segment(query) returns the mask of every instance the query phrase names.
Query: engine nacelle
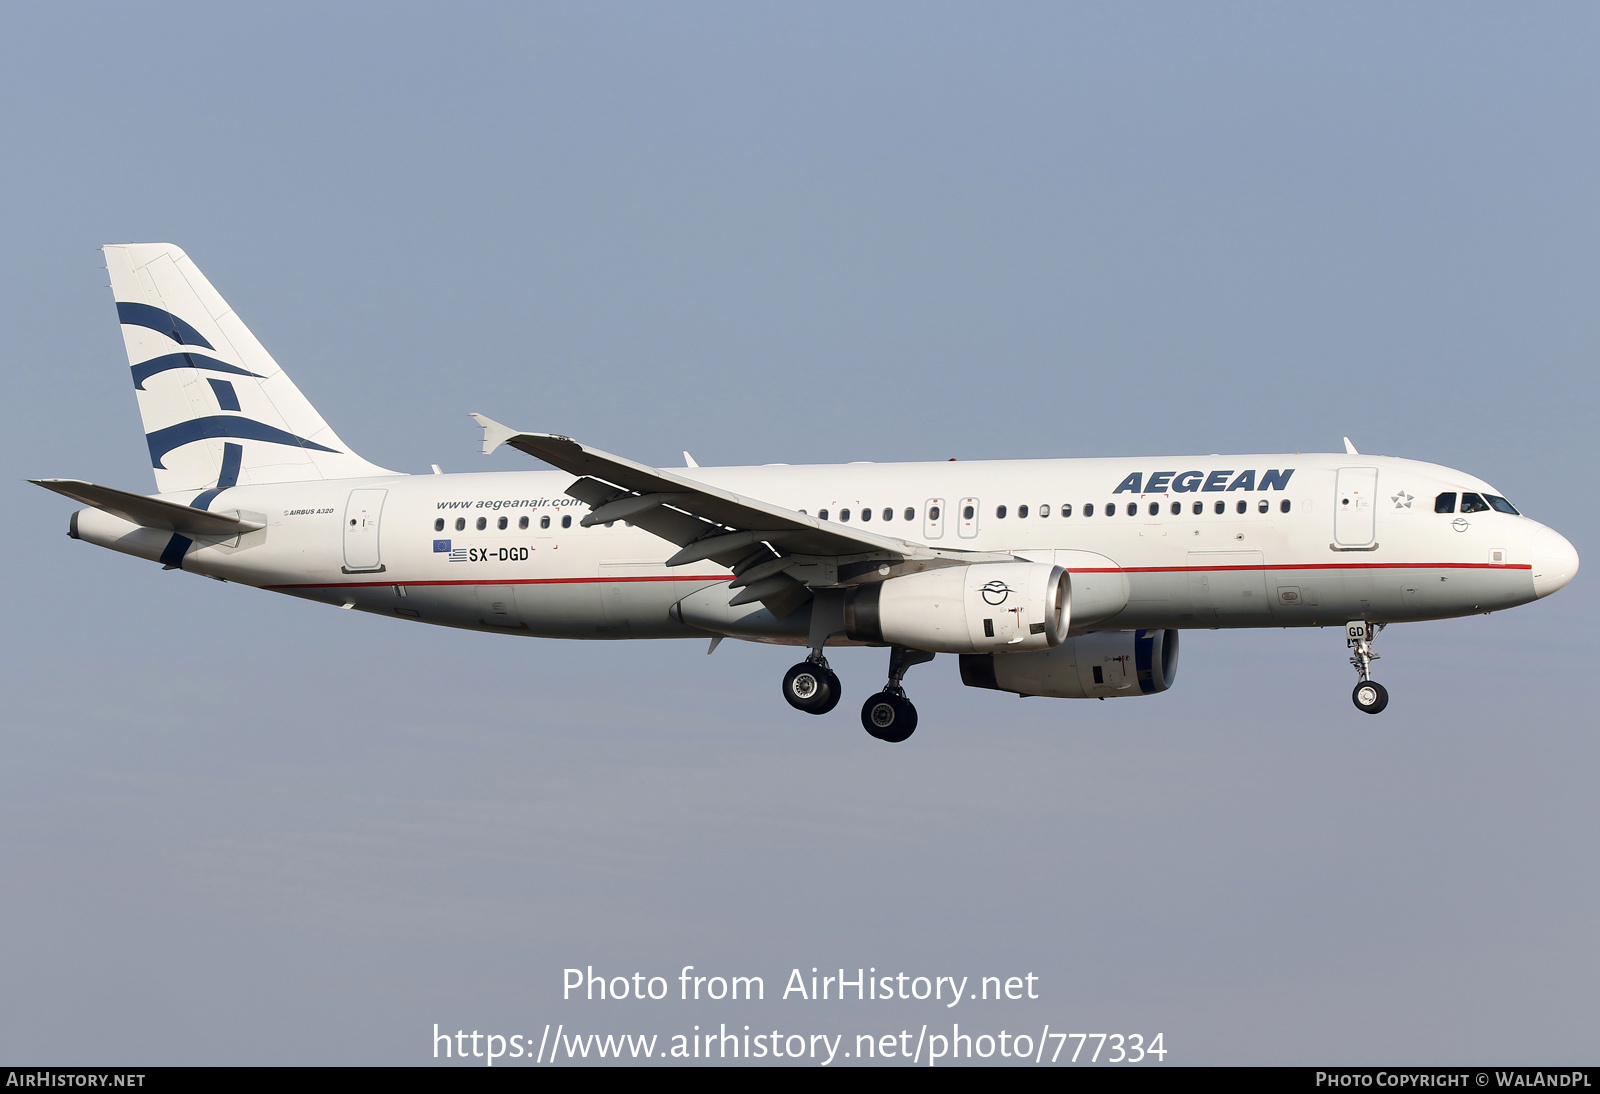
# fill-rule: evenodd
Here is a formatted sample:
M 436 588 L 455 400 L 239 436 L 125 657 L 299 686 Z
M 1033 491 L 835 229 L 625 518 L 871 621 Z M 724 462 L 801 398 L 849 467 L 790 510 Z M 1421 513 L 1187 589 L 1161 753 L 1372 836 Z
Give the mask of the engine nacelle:
M 1171 629 L 1101 632 L 1074 637 L 1047 651 L 1012 654 L 971 654 L 960 657 L 961 678 L 965 685 L 1035 696 L 1073 698 L 1101 698 L 1155 694 L 1167 690 L 1174 680 L 1178 654 L 1178 632 Z
M 904 575 L 854 589 L 845 607 L 846 634 L 851 640 L 900 645 L 920 650 L 958 653 L 1045 650 L 1058 646 L 1066 637 L 1071 617 L 1071 577 L 1064 568 L 1052 564 L 1019 561 L 946 567 Z

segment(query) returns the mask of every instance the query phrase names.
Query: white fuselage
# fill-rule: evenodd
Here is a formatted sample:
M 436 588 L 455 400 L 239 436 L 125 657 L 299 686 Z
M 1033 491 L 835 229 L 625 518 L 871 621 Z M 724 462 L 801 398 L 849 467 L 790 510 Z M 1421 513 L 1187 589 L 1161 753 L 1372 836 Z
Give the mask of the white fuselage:
M 874 532 L 942 548 L 1011 553 L 1031 561 L 1055 561 L 1083 580 L 1126 582 L 1126 606 L 1093 629 L 1303 626 L 1442 618 L 1504 609 L 1544 596 L 1569 580 L 1577 557 L 1561 536 L 1527 517 L 1499 512 L 1435 513 L 1435 497 L 1443 492 L 1499 494 L 1482 480 L 1441 466 L 1388 457 L 1317 454 L 699 468 L 680 474 L 835 522 L 865 523 Z M 563 638 L 668 638 L 723 633 L 803 644 L 806 628 L 717 622 L 673 608 L 693 594 L 726 587 L 730 572 L 706 561 L 668 569 L 675 546 L 625 522 L 581 528 L 588 507 L 563 493 L 574 477 L 560 471 L 378 477 L 233 487 L 210 499 L 207 508 L 267 525 L 238 539 L 188 541 L 88 508 L 74 517 L 78 537 L 210 576 L 338 605 L 435 624 Z

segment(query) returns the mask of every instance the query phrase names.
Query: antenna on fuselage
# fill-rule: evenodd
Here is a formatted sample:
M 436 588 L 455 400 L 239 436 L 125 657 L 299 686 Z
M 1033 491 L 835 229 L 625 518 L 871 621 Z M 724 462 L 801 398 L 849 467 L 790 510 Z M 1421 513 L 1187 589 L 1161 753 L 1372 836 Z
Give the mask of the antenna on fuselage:
M 1349 437 L 1345 436 L 1343 439 L 1344 447 L 1347 454 L 1354 455 L 1359 455 L 1359 453 Z

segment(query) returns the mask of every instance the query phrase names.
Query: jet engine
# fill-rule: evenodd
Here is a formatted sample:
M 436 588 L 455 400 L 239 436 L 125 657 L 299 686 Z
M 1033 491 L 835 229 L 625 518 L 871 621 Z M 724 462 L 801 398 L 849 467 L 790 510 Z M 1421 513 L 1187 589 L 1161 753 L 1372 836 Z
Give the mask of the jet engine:
M 1025 696 L 1076 698 L 1103 698 L 1154 694 L 1169 689 L 1175 676 L 1178 653 L 1178 632 L 1171 629 L 1099 632 L 1073 637 L 1046 651 L 1011 654 L 974 653 L 960 656 L 961 681 L 968 686 L 1012 692 Z
M 853 589 L 845 605 L 846 634 L 851 640 L 898 645 L 920 650 L 971 654 L 992 651 L 1043 651 L 1059 645 L 1065 639 L 1071 619 L 1071 577 L 1065 569 L 1053 564 L 1018 561 L 945 567 L 903 575 Z

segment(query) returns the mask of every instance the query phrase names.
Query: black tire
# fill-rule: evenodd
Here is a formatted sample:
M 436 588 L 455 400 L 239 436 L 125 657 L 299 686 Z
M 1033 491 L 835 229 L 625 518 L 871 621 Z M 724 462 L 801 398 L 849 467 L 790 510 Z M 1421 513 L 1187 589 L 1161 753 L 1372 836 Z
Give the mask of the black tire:
M 842 695 L 842 688 L 839 678 L 829 669 L 824 669 L 823 672 L 826 678 L 829 697 L 824 704 L 810 712 L 819 715 L 826 714 L 832 711 L 839 703 Z
M 902 743 L 913 734 L 917 726 L 918 718 L 914 705 L 902 695 L 891 692 L 881 692 L 867 699 L 861 711 L 862 725 L 872 737 L 891 743 Z
M 1352 693 L 1352 700 L 1357 709 L 1368 714 L 1378 714 L 1386 708 L 1388 701 L 1388 694 L 1384 687 L 1374 681 L 1363 681 L 1356 686 Z
M 841 691 L 838 678 L 831 670 L 811 662 L 802 662 L 790 668 L 783 679 L 782 689 L 784 697 L 791 706 L 803 712 L 816 715 L 825 714 L 837 705 Z

